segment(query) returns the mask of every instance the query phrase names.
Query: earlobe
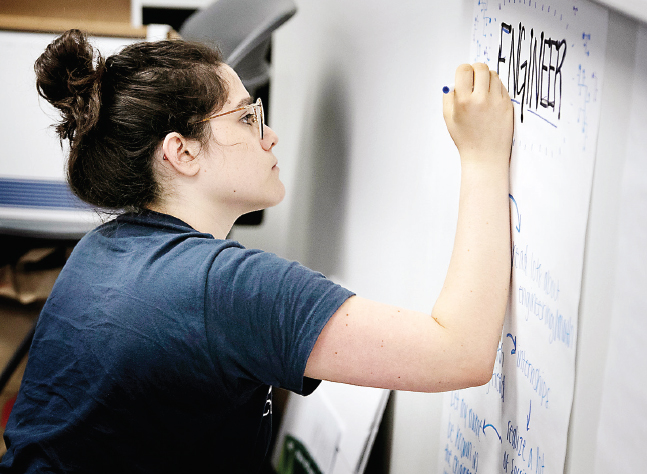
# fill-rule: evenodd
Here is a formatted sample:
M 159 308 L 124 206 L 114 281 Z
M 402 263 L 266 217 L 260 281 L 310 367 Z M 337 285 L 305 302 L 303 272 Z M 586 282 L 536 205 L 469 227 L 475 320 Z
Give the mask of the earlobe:
M 197 153 L 194 149 L 194 143 L 190 142 L 177 132 L 172 132 L 167 134 L 162 145 L 163 159 L 168 162 L 171 167 L 180 174 L 187 176 L 193 176 L 199 171 L 200 167 L 199 161 L 197 158 Z

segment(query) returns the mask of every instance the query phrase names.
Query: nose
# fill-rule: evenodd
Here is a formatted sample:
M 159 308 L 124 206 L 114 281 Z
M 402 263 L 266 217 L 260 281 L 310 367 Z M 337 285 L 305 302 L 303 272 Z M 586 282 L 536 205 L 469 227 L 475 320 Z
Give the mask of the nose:
M 264 150 L 269 151 L 278 143 L 278 137 L 276 133 L 268 126 L 264 124 L 263 135 L 263 139 L 261 140 L 261 144 Z

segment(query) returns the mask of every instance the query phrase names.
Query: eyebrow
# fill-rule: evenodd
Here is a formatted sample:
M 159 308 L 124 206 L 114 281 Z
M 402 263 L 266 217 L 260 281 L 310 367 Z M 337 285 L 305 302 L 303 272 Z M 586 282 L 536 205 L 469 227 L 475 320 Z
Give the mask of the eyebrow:
M 254 102 L 251 96 L 248 96 L 240 101 L 235 108 L 246 107 L 244 106 L 250 105 Z

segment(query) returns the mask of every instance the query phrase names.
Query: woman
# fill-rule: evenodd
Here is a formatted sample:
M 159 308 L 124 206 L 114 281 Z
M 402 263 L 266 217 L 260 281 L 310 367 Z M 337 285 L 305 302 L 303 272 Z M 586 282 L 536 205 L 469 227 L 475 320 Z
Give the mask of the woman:
M 84 35 L 72 29 L 53 42 L 35 64 L 38 92 L 63 113 L 58 134 L 69 141 L 68 181 L 78 197 L 101 208 L 127 211 L 88 234 L 79 242 L 62 272 L 42 312 L 19 395 L 6 430 L 7 453 L 0 465 L 0 473 L 27 472 L 256 472 L 266 453 L 270 436 L 272 385 L 308 395 L 323 380 L 402 390 L 442 391 L 482 384 L 490 379 L 506 306 L 510 273 L 508 174 L 513 114 L 510 99 L 498 77 L 482 64 L 458 67 L 454 92 L 444 96 L 444 118 L 461 155 L 462 171 L 459 218 L 454 250 L 444 287 L 430 315 L 362 299 L 317 273 L 268 253 L 246 249 L 225 237 L 241 214 L 279 204 L 285 194 L 273 150 L 279 138 L 263 121 L 262 104 L 253 101 L 233 70 L 221 62 L 219 54 L 204 46 L 177 41 L 134 44 L 106 60 L 96 58 Z

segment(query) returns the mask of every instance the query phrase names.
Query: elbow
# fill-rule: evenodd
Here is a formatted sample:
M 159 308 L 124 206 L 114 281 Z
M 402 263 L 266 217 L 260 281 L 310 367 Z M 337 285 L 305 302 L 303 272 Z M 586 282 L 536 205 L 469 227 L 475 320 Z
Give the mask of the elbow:
M 494 358 L 490 363 L 481 362 L 474 372 L 473 377 L 473 382 L 472 386 L 481 386 L 487 384 L 492 378 L 494 363 Z
M 479 362 L 474 362 L 463 370 L 449 389 L 452 390 L 463 389 L 480 386 L 487 384 L 492 379 L 493 364 L 486 364 L 481 361 Z
M 480 386 L 487 384 L 491 380 L 496 359 L 498 342 L 493 351 L 490 347 L 475 351 L 464 361 L 464 368 L 462 385 L 466 388 Z
M 437 372 L 431 377 L 424 379 L 425 383 L 415 388 L 408 388 L 404 390 L 409 390 L 427 392 L 442 392 L 465 389 L 484 385 L 488 384 L 492 378 L 495 361 L 494 357 L 485 356 L 483 352 L 473 352 L 470 356 L 458 358 L 441 370 L 441 375 Z
M 493 308 L 489 311 L 474 311 L 465 324 L 451 324 L 456 318 L 452 312 L 448 315 L 435 307 L 432 316 L 439 325 L 439 320 L 445 322 L 449 320 L 449 324 L 442 325 L 447 338 L 447 367 L 443 370 L 446 376 L 440 384 L 445 386 L 441 390 L 454 390 L 485 385 L 491 381 L 498 352 L 506 306 L 499 308 Z
M 478 386 L 486 384 L 491 380 L 496 362 L 501 340 L 501 334 L 505 310 L 504 308 L 500 316 L 487 335 L 483 334 L 476 336 L 476 338 L 471 340 L 469 345 L 472 349 L 466 356 L 470 362 L 467 362 L 471 368 L 469 372 L 472 386 Z

